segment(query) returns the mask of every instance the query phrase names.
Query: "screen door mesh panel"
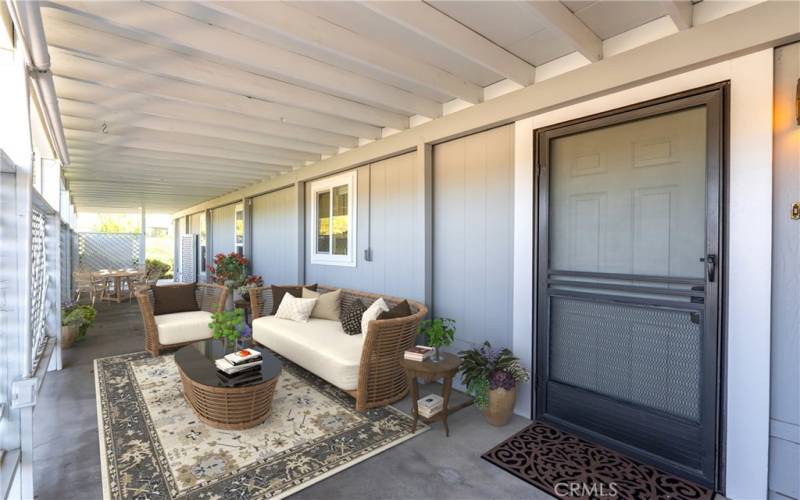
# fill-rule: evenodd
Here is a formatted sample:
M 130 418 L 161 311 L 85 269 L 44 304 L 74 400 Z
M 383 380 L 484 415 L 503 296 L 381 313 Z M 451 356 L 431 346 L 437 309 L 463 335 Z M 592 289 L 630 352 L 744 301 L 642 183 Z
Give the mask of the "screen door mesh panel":
M 700 418 L 700 385 L 702 328 L 691 320 L 691 312 L 601 302 L 554 296 L 551 300 L 550 374 L 553 380 L 626 402 L 637 404 L 697 422 Z

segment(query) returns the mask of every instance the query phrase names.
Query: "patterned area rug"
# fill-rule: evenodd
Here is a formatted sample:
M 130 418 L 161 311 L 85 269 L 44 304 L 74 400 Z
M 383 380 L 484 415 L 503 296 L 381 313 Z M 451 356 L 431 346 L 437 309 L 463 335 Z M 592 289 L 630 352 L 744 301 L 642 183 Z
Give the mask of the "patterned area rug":
M 162 499 L 282 498 L 411 438 L 411 417 L 390 406 L 360 413 L 355 411 L 353 398 L 285 359 L 276 391 L 272 413 L 266 422 L 254 428 L 242 431 L 217 430 L 202 423 L 184 400 L 178 370 L 171 355 L 154 358 L 143 352 L 94 360 L 104 497 L 116 499 L 141 498 Z M 427 430 L 423 425 L 417 433 Z
M 484 459 L 540 489 L 561 498 L 578 498 L 583 499 L 610 498 L 630 500 L 653 499 L 696 499 L 711 500 L 715 494 L 710 490 L 631 459 L 617 453 L 541 423 L 534 423 L 482 455 Z

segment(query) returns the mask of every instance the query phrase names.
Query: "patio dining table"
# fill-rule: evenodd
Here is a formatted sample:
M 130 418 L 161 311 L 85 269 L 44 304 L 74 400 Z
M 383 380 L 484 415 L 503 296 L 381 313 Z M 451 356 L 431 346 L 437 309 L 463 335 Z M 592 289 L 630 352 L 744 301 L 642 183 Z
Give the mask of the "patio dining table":
M 114 285 L 113 290 L 113 294 L 107 294 L 107 297 L 111 300 L 121 303 L 122 299 L 121 287 L 123 279 L 127 279 L 141 275 L 142 271 L 131 269 L 119 269 L 121 270 L 103 271 L 95 272 L 95 276 L 102 279 L 105 278 L 106 280 L 113 279 Z

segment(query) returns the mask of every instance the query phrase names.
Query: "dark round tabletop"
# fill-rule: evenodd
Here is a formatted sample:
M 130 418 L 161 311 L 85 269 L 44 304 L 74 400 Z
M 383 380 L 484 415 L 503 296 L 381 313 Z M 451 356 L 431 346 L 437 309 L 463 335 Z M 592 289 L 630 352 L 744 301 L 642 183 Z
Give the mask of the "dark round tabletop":
M 183 347 L 177 351 L 174 357 L 176 363 L 188 378 L 196 383 L 212 387 L 231 388 L 231 384 L 224 382 L 224 377 L 216 368 L 214 361 L 225 356 L 224 343 L 220 340 L 209 339 L 205 341 L 197 342 Z M 250 347 L 261 352 L 263 361 L 261 367 L 261 378 L 237 386 L 250 386 L 270 381 L 280 374 L 282 367 L 282 362 L 265 349 L 255 346 Z

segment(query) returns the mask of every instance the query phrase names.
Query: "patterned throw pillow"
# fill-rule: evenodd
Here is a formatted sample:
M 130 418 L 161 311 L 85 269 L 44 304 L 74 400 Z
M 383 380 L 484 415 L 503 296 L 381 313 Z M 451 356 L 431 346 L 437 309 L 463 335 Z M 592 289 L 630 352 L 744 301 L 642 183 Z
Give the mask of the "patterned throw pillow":
M 367 308 L 360 299 L 355 301 L 344 307 L 341 312 L 340 317 L 341 322 L 344 332 L 349 335 L 356 335 L 361 334 L 361 323 L 362 317 Z
M 307 322 L 310 315 L 316 303 L 317 299 L 313 298 L 304 299 L 295 297 L 289 293 L 286 293 L 283 298 L 279 307 L 275 314 L 275 318 L 286 319 L 297 322 Z

